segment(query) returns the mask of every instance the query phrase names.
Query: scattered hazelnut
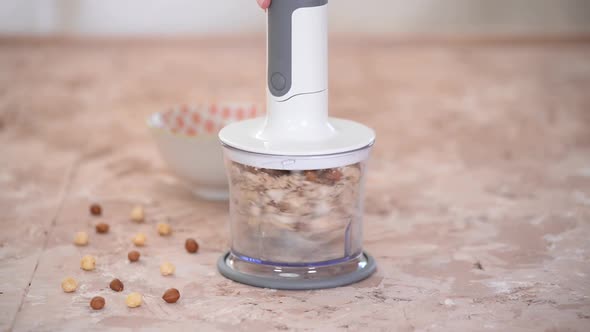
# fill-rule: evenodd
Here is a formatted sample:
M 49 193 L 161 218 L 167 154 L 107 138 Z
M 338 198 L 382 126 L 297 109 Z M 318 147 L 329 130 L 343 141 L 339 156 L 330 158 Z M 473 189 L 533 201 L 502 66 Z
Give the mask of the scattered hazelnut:
M 146 241 L 146 237 L 145 234 L 141 233 L 137 233 L 133 239 L 133 243 L 137 246 L 144 246 Z
M 199 247 L 198 243 L 194 240 L 195 239 L 190 238 L 185 241 L 185 249 L 190 253 L 195 253 L 198 251 Z
M 104 223 L 100 223 L 98 224 L 97 224 L 95 228 L 96 228 L 96 232 L 102 234 L 108 233 L 109 229 L 110 228 L 108 224 Z
M 98 216 L 100 216 L 102 213 L 102 209 L 100 205 L 95 203 L 90 206 L 90 211 L 91 215 Z
M 171 234 L 172 230 L 169 224 L 165 223 L 158 223 L 157 226 L 157 230 L 160 235 L 165 236 Z
M 123 291 L 124 287 L 124 285 L 119 279 L 115 278 L 110 283 L 109 287 L 114 291 L 119 292 Z
M 77 232 L 75 235 L 74 240 L 74 244 L 78 245 L 79 246 L 85 246 L 89 243 L 88 242 L 89 237 L 87 233 L 82 231 L 83 232 Z
M 139 293 L 134 292 L 129 294 L 128 294 L 126 298 L 126 305 L 131 308 L 133 308 L 141 306 L 142 302 L 142 295 Z
M 130 262 L 136 262 L 138 261 L 140 257 L 140 253 L 137 251 L 133 250 L 128 253 L 128 258 Z
M 160 271 L 163 276 L 173 275 L 175 272 L 175 267 L 172 263 L 168 262 L 164 262 L 160 267 Z
M 145 215 L 144 210 L 142 206 L 136 206 L 132 209 L 131 213 L 131 217 L 132 221 L 139 222 L 143 222 L 145 218 Z
M 82 269 L 86 271 L 90 271 L 95 269 L 96 261 L 96 260 L 93 256 L 87 255 L 86 255 L 82 257 L 80 264 Z
M 168 303 L 176 303 L 180 297 L 180 294 L 178 290 L 174 288 L 169 288 L 171 289 L 166 290 L 162 297 L 163 300 Z
M 76 290 L 78 285 L 76 280 L 71 277 L 66 277 L 66 278 L 62 280 L 61 286 L 64 292 L 68 293 L 73 292 Z
M 90 302 L 90 307 L 95 310 L 102 310 L 105 305 L 105 300 L 104 298 L 100 296 L 95 296 L 97 297 L 93 297 Z

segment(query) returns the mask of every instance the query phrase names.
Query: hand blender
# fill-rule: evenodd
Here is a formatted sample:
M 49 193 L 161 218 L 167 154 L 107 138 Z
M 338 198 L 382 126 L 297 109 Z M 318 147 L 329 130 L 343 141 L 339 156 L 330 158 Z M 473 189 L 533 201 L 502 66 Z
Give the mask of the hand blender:
M 230 185 L 230 217 L 231 249 L 218 260 L 218 269 L 225 277 L 242 283 L 260 287 L 280 289 L 312 289 L 336 287 L 356 282 L 369 276 L 377 269 L 373 258 L 362 250 L 362 227 L 365 171 L 370 151 L 375 139 L 374 130 L 353 121 L 328 117 L 328 0 L 273 0 L 268 12 L 267 54 L 267 113 L 265 118 L 257 118 L 231 124 L 220 130 L 219 137 L 224 149 L 225 163 Z

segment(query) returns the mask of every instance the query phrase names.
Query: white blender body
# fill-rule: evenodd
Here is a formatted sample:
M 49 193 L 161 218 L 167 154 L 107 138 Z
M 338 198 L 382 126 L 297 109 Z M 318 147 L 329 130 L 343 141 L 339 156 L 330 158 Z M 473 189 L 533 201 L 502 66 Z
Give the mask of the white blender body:
M 362 124 L 347 120 L 328 117 L 328 0 L 278 0 L 273 2 L 268 11 L 267 74 L 267 118 L 254 119 L 232 124 L 222 129 L 219 136 L 223 144 L 242 150 L 262 154 L 304 156 L 333 154 L 353 151 L 371 145 L 375 139 L 374 131 Z M 299 166 L 293 165 L 295 170 Z
M 233 280 L 254 286 L 281 289 L 310 289 L 342 286 L 364 279 L 375 271 L 376 265 L 371 256 L 362 251 L 362 223 L 366 162 L 375 139 L 374 130 L 350 120 L 332 118 L 328 117 L 328 0 L 273 0 L 268 12 L 267 113 L 265 117 L 230 124 L 220 131 L 219 137 L 223 145 L 230 186 L 230 210 L 231 250 L 219 259 L 218 268 L 223 275 Z
M 269 66 L 268 71 L 267 98 L 267 120 L 258 137 L 264 140 L 273 140 L 300 141 L 305 140 L 312 141 L 323 140 L 335 135 L 335 130 L 328 120 L 328 47 L 327 22 L 328 18 L 327 4 L 317 7 L 299 8 L 292 13 L 291 67 Z M 291 71 L 291 84 L 287 83 L 284 73 L 287 69 Z M 274 57 L 273 49 L 269 47 L 268 58 Z

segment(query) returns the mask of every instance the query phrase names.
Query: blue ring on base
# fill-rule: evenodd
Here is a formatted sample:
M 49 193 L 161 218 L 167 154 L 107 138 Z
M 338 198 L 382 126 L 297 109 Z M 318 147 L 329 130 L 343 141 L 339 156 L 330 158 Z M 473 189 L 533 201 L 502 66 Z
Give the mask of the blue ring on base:
M 364 280 L 373 274 L 376 270 L 376 263 L 373 257 L 364 251 L 362 254 L 367 262 L 364 266 L 352 272 L 323 279 L 295 279 L 266 277 L 250 275 L 236 270 L 228 266 L 227 262 L 230 252 L 228 251 L 219 258 L 217 263 L 217 267 L 220 273 L 225 277 L 234 281 L 244 284 L 257 287 L 264 288 L 287 290 L 303 290 L 322 289 L 339 287 L 349 285 Z

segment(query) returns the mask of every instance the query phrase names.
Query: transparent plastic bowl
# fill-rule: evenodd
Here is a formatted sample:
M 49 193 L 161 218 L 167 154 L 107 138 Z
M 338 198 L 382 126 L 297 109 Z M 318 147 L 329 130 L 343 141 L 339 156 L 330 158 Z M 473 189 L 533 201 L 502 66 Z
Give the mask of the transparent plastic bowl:
M 327 279 L 354 272 L 366 266 L 367 258 L 363 253 L 362 242 L 362 226 L 365 172 L 370 146 L 359 150 L 335 155 L 302 157 L 294 156 L 270 156 L 241 151 L 225 146 L 224 150 L 226 171 L 228 176 L 230 191 L 230 215 L 231 249 L 225 260 L 226 265 L 237 272 L 257 277 L 295 280 L 308 279 Z M 338 165 L 319 169 L 318 165 Z M 297 170 L 296 164 L 307 168 Z M 270 166 L 261 168 L 261 164 Z

